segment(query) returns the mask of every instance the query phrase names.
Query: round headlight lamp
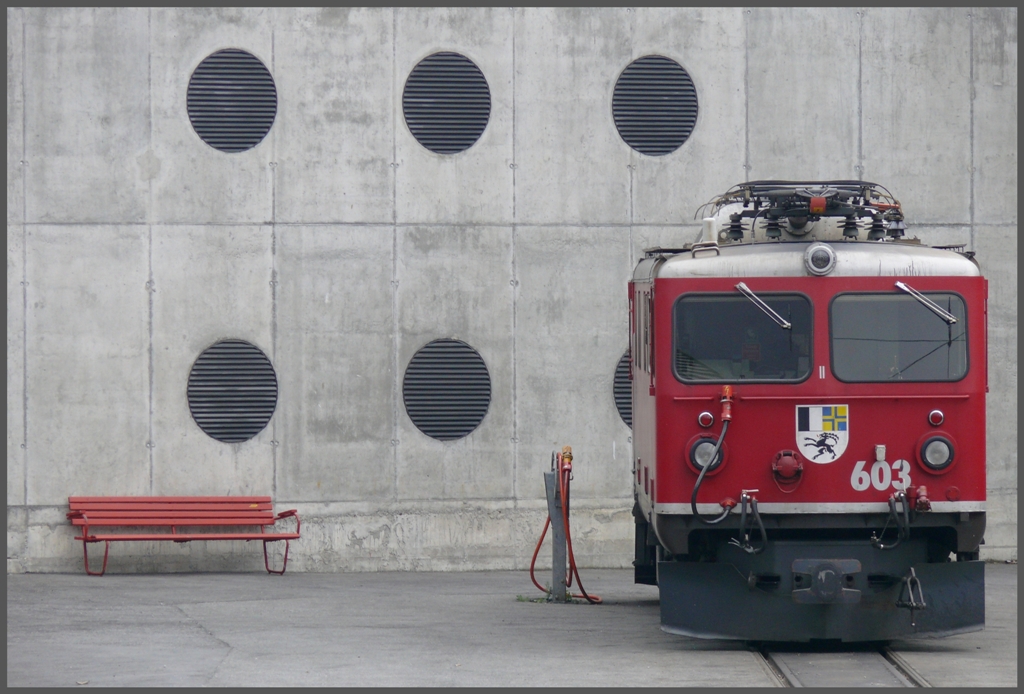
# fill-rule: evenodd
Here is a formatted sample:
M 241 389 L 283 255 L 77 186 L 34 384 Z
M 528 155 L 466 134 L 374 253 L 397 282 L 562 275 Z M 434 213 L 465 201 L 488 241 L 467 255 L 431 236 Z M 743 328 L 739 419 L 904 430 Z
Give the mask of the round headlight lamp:
M 804 257 L 805 266 L 810 273 L 814 275 L 821 276 L 829 274 L 835 269 L 836 263 L 836 253 L 829 245 L 822 243 L 814 243 L 809 246 L 805 252 Z
M 930 469 L 938 471 L 948 468 L 953 462 L 955 453 L 953 445 L 947 438 L 940 436 L 934 436 L 925 440 L 920 449 L 920 457 L 923 464 Z
M 711 459 L 716 443 L 716 439 L 708 438 L 700 438 L 691 445 L 689 456 L 691 462 L 698 470 L 702 470 L 709 465 L 708 470 L 710 472 L 718 468 L 722 463 L 724 458 L 723 451 L 719 450 L 717 455 L 713 461 Z

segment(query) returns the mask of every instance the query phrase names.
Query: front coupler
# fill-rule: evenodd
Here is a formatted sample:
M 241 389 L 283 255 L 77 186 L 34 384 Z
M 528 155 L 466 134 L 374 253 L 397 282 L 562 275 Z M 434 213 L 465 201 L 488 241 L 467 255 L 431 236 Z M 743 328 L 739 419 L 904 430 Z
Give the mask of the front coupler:
M 803 541 L 774 541 L 760 554 L 747 554 L 732 546 L 722 547 L 716 562 L 659 561 L 656 568 L 660 593 L 662 630 L 695 637 L 771 641 L 843 640 L 847 642 L 892 640 L 897 638 L 936 637 L 984 629 L 984 563 L 977 561 L 927 563 L 927 544 L 921 540 L 908 540 L 899 552 L 883 552 L 862 541 L 811 542 Z

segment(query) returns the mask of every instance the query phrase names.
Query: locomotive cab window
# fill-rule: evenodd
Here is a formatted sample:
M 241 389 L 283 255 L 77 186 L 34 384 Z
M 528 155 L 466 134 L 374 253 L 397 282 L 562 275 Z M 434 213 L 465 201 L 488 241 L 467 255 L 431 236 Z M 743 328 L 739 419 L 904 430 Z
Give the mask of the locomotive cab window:
M 955 320 L 948 320 L 917 298 L 903 294 L 841 294 L 833 299 L 830 309 L 832 365 L 836 378 L 846 382 L 941 381 L 957 381 L 965 377 L 968 369 L 967 332 L 964 301 L 958 294 L 926 292 L 924 297 Z
M 770 308 L 782 322 L 772 317 L 750 298 L 741 294 L 686 294 L 677 300 L 673 310 L 674 366 L 676 377 L 683 382 L 803 381 L 811 372 L 812 312 L 810 300 L 802 294 L 759 293 L 755 296 Z

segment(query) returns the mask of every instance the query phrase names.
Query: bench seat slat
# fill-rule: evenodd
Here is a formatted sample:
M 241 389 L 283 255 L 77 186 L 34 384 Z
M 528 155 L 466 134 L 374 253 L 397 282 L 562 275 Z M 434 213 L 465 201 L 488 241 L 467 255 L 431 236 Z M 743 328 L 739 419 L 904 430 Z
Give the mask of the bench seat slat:
M 270 518 L 274 517 L 273 512 L 250 509 L 236 509 L 201 511 L 169 510 L 81 510 L 90 520 L 103 518 L 107 519 L 122 518 L 128 519 L 135 518 Z
M 251 497 L 239 496 L 208 496 L 186 497 L 157 496 L 149 497 L 140 496 L 112 497 L 95 497 L 73 496 L 69 498 L 69 503 L 88 503 L 92 502 L 111 503 L 205 503 L 213 502 L 230 503 L 271 503 L 272 499 L 268 496 L 255 496 Z
M 189 526 L 208 525 L 212 526 L 249 525 L 274 525 L 273 517 L 241 517 L 183 518 L 140 518 L 136 517 L 118 518 L 95 518 L 90 516 L 87 522 L 80 518 L 72 518 L 72 524 L 76 526 L 182 526 Z
M 108 513 L 144 513 L 160 512 L 180 514 L 191 514 L 200 515 L 206 513 L 245 514 L 271 514 L 273 509 L 252 507 L 219 507 L 197 508 L 169 507 L 165 508 L 151 507 L 114 507 L 108 508 L 70 507 L 71 512 L 101 515 Z
M 181 542 L 196 540 L 272 540 L 299 539 L 299 535 L 295 533 L 237 533 L 181 534 L 162 533 L 158 534 L 140 534 L 116 535 L 92 534 L 85 538 L 78 536 L 73 539 L 78 540 L 83 539 L 101 541 L 155 541 L 172 540 Z
M 200 504 L 237 504 L 241 505 L 258 504 L 268 505 L 273 504 L 272 500 L 260 497 L 249 498 L 245 497 L 196 497 L 192 498 L 176 497 L 114 497 L 80 498 L 71 497 L 68 504 L 132 504 L 137 505 L 160 504 L 191 505 Z
M 69 508 L 73 511 L 78 510 L 87 512 L 96 511 L 114 511 L 127 510 L 150 511 L 160 510 L 177 511 L 217 511 L 226 510 L 249 511 L 271 511 L 273 507 L 269 504 L 216 504 L 212 503 L 206 504 L 147 504 L 143 505 L 133 504 L 97 504 L 70 504 Z

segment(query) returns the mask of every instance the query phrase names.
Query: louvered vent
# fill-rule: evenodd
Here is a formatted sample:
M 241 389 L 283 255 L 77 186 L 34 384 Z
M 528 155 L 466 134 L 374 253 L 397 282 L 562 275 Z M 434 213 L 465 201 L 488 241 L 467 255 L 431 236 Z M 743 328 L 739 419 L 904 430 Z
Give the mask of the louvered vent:
M 245 151 L 259 144 L 269 131 L 275 119 L 277 107 L 277 96 L 274 81 L 268 69 L 258 58 L 241 49 L 225 49 L 212 54 L 202 61 L 192 74 L 187 91 L 187 111 L 194 130 L 201 139 L 214 148 L 229 153 Z
M 619 77 L 614 89 L 612 109 L 614 121 L 621 137 L 632 148 L 644 154 L 655 156 L 666 155 L 677 149 L 688 139 L 695 125 L 698 110 L 696 90 L 688 73 L 676 62 L 666 57 L 652 55 L 640 58 L 628 65 Z
M 429 343 L 416 352 L 406 370 L 403 383 L 403 397 L 406 410 L 411 420 L 425 434 L 441 441 L 461 438 L 472 432 L 486 415 L 490 403 L 491 387 L 489 374 L 481 355 L 465 342 L 452 339 L 438 339 Z
M 682 350 L 676 348 L 675 357 L 675 363 L 677 375 L 684 380 L 720 380 L 726 378 L 711 367 L 694 358 Z
M 615 370 L 613 385 L 613 394 L 615 404 L 620 416 L 627 426 L 632 427 L 632 392 L 630 376 L 630 358 L 628 349 L 620 359 Z
M 440 154 L 452 154 L 466 150 L 478 140 L 488 123 L 491 102 L 488 85 L 482 72 L 471 60 L 460 54 L 452 52 L 440 52 L 429 56 L 416 65 L 407 79 L 403 93 L 403 109 L 406 122 L 414 137 L 427 149 Z
M 243 340 L 229 339 L 216 343 L 200 354 L 193 366 L 188 379 L 187 397 L 191 413 L 198 426 L 214 439 L 228 443 L 247 441 L 263 430 L 275 410 L 278 393 L 276 374 L 270 361 L 260 349 Z

